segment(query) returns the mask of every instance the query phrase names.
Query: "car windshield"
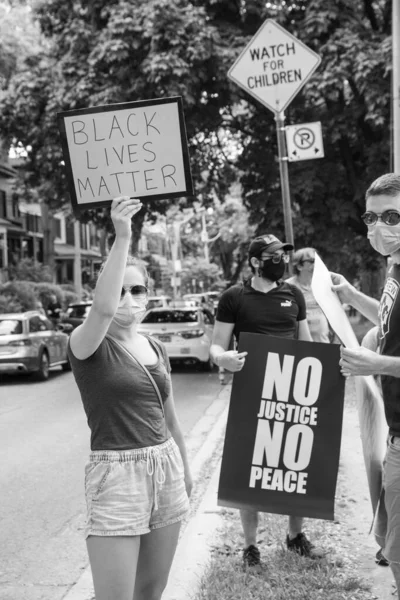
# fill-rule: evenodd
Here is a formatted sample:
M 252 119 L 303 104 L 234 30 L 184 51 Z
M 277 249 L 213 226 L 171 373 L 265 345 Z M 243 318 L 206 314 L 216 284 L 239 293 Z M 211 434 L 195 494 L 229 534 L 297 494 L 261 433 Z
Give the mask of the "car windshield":
M 23 331 L 22 326 L 22 321 L 14 319 L 2 319 L 0 322 L 0 335 L 22 334 Z
M 155 300 L 149 300 L 147 306 L 148 309 L 152 308 L 161 307 L 163 306 L 163 302 L 161 299 L 157 299 Z
M 142 323 L 180 323 L 197 322 L 198 317 L 197 311 L 168 310 L 164 311 L 152 311 L 147 314 L 143 319 Z
M 82 318 L 88 315 L 91 306 L 76 306 L 71 308 L 67 315 L 72 318 Z

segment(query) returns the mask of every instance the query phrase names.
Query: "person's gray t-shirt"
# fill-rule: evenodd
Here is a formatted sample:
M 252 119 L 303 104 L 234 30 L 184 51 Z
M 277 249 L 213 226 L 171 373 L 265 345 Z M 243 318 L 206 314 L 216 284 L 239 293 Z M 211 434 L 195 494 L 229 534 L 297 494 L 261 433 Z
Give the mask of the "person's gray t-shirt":
M 113 340 L 105 337 L 96 351 L 85 360 L 79 360 L 73 354 L 68 343 L 68 354 L 75 379 L 79 389 L 91 434 L 91 450 L 126 450 L 158 445 L 164 443 L 169 436 L 158 396 L 148 376 L 138 364 L 125 353 Z M 150 366 L 146 365 L 158 386 L 164 403 L 171 393 L 170 363 L 163 344 L 148 338 L 158 356 L 157 364 Z

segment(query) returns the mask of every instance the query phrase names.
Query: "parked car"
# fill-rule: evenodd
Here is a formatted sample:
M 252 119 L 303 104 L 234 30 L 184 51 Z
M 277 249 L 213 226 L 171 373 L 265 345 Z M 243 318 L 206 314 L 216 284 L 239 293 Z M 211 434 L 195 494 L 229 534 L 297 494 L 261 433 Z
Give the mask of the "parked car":
M 201 364 L 205 370 L 211 370 L 213 366 L 210 355 L 210 350 L 214 319 L 210 311 L 197 307 L 170 308 L 155 308 L 148 311 L 138 329 L 139 332 L 154 336 L 164 343 L 170 359 Z
M 90 310 L 92 305 L 92 301 L 85 302 L 75 303 L 69 305 L 65 313 L 61 317 L 61 325 L 69 324 L 72 326 L 71 331 L 80 325 L 86 318 Z
M 164 295 L 162 296 L 152 296 L 148 297 L 147 309 L 166 307 L 167 307 L 171 304 L 172 298 L 169 296 Z
M 35 373 L 37 380 L 48 380 L 50 368 L 61 365 L 64 371 L 71 370 L 67 354 L 68 335 L 55 327 L 49 319 L 38 311 L 29 311 L 21 313 L 0 314 L 0 373 Z

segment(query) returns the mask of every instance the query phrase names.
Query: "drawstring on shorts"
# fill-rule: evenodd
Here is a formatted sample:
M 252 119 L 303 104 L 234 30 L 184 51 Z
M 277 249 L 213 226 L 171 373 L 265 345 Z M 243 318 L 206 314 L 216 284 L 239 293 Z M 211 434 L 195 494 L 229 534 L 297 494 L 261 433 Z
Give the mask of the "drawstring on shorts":
M 147 471 L 148 475 L 153 477 L 154 505 L 156 511 L 158 508 L 158 494 L 160 490 L 166 479 L 166 476 L 163 468 L 163 464 L 162 457 L 157 447 L 151 447 L 148 449 L 146 462 L 147 464 Z
M 117 451 L 112 450 L 96 451 L 92 451 L 89 458 L 89 462 L 123 462 L 140 461 L 145 460 L 147 473 L 152 479 L 154 498 L 154 508 L 158 510 L 158 496 L 162 487 L 166 480 L 166 475 L 164 469 L 164 459 L 176 448 L 176 444 L 171 436 L 167 441 L 160 445 L 136 449 Z

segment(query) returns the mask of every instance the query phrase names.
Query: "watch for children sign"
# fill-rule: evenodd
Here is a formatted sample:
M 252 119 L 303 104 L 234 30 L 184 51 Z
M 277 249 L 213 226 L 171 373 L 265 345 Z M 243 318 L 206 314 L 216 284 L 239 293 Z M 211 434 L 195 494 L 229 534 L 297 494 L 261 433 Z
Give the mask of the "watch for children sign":
M 289 340 L 256 334 L 241 333 L 239 350 L 248 352 L 244 369 L 234 377 L 221 470 L 218 499 L 220 505 L 298 516 L 328 519 L 334 519 L 334 500 L 339 460 L 344 392 L 344 379 L 339 370 L 339 346 Z
M 251 40 L 228 72 L 228 77 L 272 111 L 281 112 L 286 108 L 315 71 L 322 60 L 318 55 L 299 40 L 271 19 L 267 19 Z
M 182 102 L 180 97 L 175 97 L 101 106 L 59 113 L 58 120 L 71 198 L 74 209 L 108 206 L 114 197 L 125 195 L 132 197 L 170 198 L 193 194 Z

